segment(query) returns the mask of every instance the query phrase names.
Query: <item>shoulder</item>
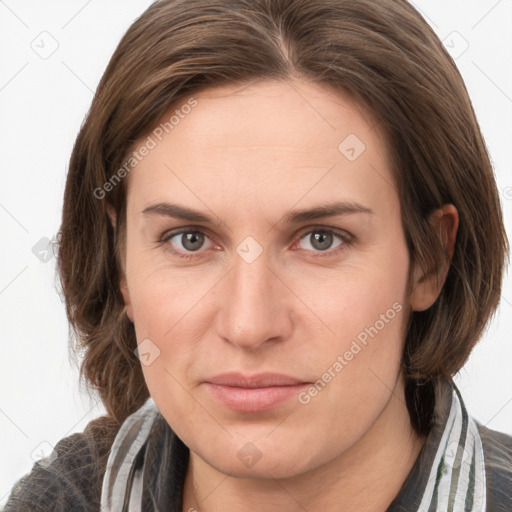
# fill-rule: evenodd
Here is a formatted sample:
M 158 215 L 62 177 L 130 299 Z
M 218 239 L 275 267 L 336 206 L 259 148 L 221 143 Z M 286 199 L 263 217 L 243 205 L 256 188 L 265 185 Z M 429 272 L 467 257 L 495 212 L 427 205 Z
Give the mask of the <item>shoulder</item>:
M 476 421 L 481 440 L 484 454 L 489 510 L 499 512 L 508 512 L 512 510 L 512 436 L 489 428 Z
M 96 511 L 100 509 L 101 486 L 109 451 L 119 426 L 114 420 L 105 415 L 89 422 L 83 432 L 73 434 L 60 440 L 56 445 L 51 456 L 35 463 L 31 471 L 20 479 L 12 489 L 3 512 L 30 511 Z
M 512 475 L 512 436 L 505 433 L 490 429 L 477 421 L 476 423 L 481 438 L 485 457 L 488 459 L 491 469 L 497 467 L 501 467 Z

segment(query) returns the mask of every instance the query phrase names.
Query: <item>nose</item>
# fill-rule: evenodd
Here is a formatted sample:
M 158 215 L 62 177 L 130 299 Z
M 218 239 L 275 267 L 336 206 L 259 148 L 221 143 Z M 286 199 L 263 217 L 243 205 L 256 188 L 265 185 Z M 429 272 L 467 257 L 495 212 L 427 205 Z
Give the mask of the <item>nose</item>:
M 282 341 L 290 337 L 293 328 L 292 319 L 293 294 L 287 286 L 285 276 L 279 275 L 279 271 L 271 267 L 269 260 L 264 252 L 251 262 L 236 254 L 233 265 L 217 293 L 218 311 L 216 320 L 217 334 L 228 342 L 241 348 L 255 350 L 267 342 L 275 342 Z

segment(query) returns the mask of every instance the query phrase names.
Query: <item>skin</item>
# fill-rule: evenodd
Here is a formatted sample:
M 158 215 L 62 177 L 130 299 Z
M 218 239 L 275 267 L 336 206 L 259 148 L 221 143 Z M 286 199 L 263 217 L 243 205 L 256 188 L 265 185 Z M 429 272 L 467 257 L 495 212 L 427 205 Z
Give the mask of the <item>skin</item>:
M 385 143 L 370 114 L 347 97 L 330 88 L 296 80 L 211 88 L 193 96 L 198 103 L 127 176 L 127 233 L 122 290 L 129 318 L 134 322 L 138 343 L 148 338 L 161 351 L 151 364 L 142 366 L 150 394 L 170 426 L 191 450 L 184 491 L 183 512 L 193 507 L 201 512 L 245 510 L 288 511 L 384 511 L 398 492 L 426 440 L 414 432 L 406 409 L 400 363 L 408 314 L 429 308 L 438 296 L 448 269 L 421 282 L 422 270 L 414 268 L 412 283 L 407 283 L 410 261 L 401 222 L 399 197 L 394 185 Z M 366 328 L 374 325 L 395 303 L 402 307 L 394 316 L 306 405 L 293 398 L 268 412 L 244 413 L 230 410 L 210 396 L 202 380 L 235 369 L 247 374 L 269 371 L 287 374 L 314 383 L 350 348 L 353 341 Z M 285 215 L 292 209 L 310 208 L 334 200 L 356 201 L 374 211 L 305 221 L 297 225 L 286 224 Z M 165 200 L 199 210 L 215 218 L 215 225 L 141 213 L 145 208 Z M 453 205 L 446 205 L 433 215 L 450 255 L 453 251 L 459 216 Z M 190 227 L 205 234 L 194 252 L 181 234 L 160 244 L 160 236 L 172 229 Z M 367 148 L 352 162 L 337 147 L 350 134 L 355 134 Z M 263 252 L 250 264 L 237 253 L 237 248 L 249 235 L 259 244 Z M 324 251 L 312 236 L 320 229 L 333 228 L 350 235 L 351 243 L 333 234 Z M 250 441 L 262 457 L 249 468 L 236 455 Z M 186 261 L 168 249 L 195 257 Z M 108 211 L 115 226 L 115 211 Z

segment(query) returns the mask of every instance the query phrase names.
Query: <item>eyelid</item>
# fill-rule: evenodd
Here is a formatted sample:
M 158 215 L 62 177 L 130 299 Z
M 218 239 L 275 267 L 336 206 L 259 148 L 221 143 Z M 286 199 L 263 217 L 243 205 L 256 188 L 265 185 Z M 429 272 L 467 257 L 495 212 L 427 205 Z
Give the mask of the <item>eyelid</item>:
M 212 236 L 209 234 L 209 230 L 207 228 L 200 226 L 195 226 L 186 226 L 165 231 L 160 235 L 158 242 L 164 243 L 168 241 L 172 238 L 180 234 L 198 232 L 203 234 L 211 240 Z
M 346 230 L 332 226 L 322 225 L 315 225 L 311 226 L 308 226 L 302 230 L 299 231 L 296 236 L 303 238 L 303 236 L 312 232 L 319 231 L 331 232 L 337 236 L 343 239 L 348 241 L 353 240 L 354 236 Z

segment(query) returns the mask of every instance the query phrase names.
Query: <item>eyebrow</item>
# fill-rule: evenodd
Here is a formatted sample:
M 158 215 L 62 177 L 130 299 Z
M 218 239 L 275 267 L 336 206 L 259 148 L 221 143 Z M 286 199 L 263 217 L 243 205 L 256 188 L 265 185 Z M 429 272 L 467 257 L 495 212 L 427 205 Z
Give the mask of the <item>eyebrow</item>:
M 289 224 L 296 224 L 321 218 L 347 215 L 359 213 L 374 214 L 373 210 L 356 202 L 350 201 L 337 201 L 331 203 L 320 205 L 310 209 L 292 210 L 285 215 L 285 222 Z M 181 205 L 165 202 L 162 202 L 146 207 L 141 213 L 145 215 L 157 215 L 179 219 L 192 222 L 200 222 L 215 225 L 216 223 L 213 218 L 200 211 L 191 209 Z

